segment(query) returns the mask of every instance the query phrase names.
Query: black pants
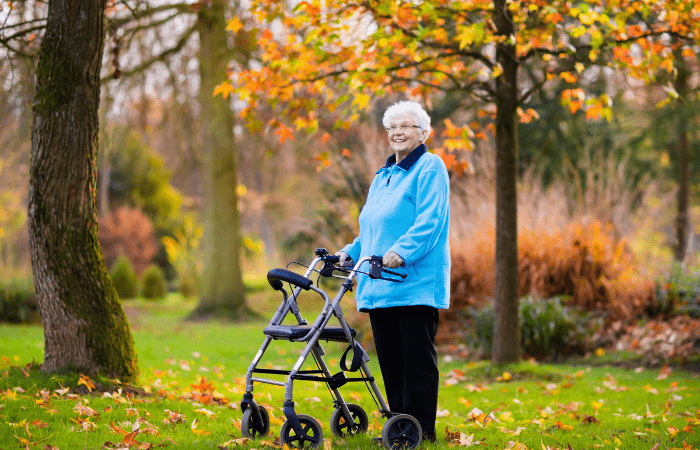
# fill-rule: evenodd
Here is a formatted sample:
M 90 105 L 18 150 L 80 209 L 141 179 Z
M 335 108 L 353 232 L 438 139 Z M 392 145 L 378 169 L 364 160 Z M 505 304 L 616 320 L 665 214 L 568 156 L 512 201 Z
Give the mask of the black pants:
M 435 427 L 439 379 L 439 373 L 437 365 L 437 355 L 434 345 L 434 341 L 439 322 L 438 309 L 427 306 L 402 306 L 396 307 L 374 309 L 369 312 L 379 363 L 384 382 L 388 404 L 392 412 L 410 414 L 420 422 L 424 438 L 434 441 L 436 437 Z

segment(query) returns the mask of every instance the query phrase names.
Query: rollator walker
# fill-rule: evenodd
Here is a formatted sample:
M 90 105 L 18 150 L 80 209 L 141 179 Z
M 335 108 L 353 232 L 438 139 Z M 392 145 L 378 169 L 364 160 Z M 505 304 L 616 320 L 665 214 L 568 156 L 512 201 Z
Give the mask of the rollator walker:
M 280 442 L 292 448 L 307 449 L 322 446 L 323 434 L 319 422 L 311 416 L 296 413 L 293 395 L 294 381 L 310 381 L 326 383 L 333 400 L 334 410 L 330 418 L 330 428 L 333 435 L 340 437 L 365 433 L 368 429 L 368 416 L 361 406 L 346 402 L 339 389 L 347 383 L 364 382 L 373 398 L 381 416 L 388 419 L 382 429 L 381 442 L 386 449 L 401 448 L 415 448 L 422 443 L 422 431 L 419 423 L 413 416 L 391 412 L 367 365 L 369 358 L 359 342 L 355 341 L 356 331 L 351 329 L 344 318 L 340 303 L 344 295 L 353 288 L 355 278 L 360 273 L 367 274 L 370 278 L 398 282 L 402 281 L 406 276 L 382 267 L 382 256 L 373 256 L 362 258 L 351 268 L 338 267 L 339 258 L 322 248 L 315 250 L 315 257 L 303 275 L 284 269 L 273 269 L 268 272 L 267 279 L 272 288 L 282 292 L 283 300 L 268 325 L 263 331 L 265 339 L 247 371 L 246 378 L 246 388 L 241 405 L 242 412 L 241 429 L 243 437 L 254 438 L 266 436 L 270 429 L 269 414 L 265 407 L 257 404 L 253 397 L 254 383 L 263 383 L 285 387 L 283 410 L 286 420 L 280 429 Z M 259 363 L 272 340 L 282 340 L 306 343 L 304 348 L 291 370 L 282 370 L 258 368 Z M 326 303 L 311 326 L 302 316 L 296 301 L 302 290 L 316 292 Z M 340 372 L 332 375 L 323 358 L 324 352 L 319 341 L 348 343 L 348 347 L 340 360 Z M 345 279 L 333 300 L 309 278 L 314 272 L 319 273 L 318 281 L 322 276 Z M 309 355 L 313 357 L 318 370 L 301 370 Z M 283 321 L 290 312 L 296 319 L 298 325 L 282 325 Z M 286 375 L 286 382 L 258 377 L 262 375 Z M 340 326 L 329 326 L 329 321 L 335 315 Z M 290 297 L 284 287 L 286 282 L 293 291 Z M 369 266 L 367 273 L 359 270 L 366 262 Z M 350 351 L 352 356 L 349 366 L 347 362 Z M 337 271 L 348 275 L 335 275 Z M 348 372 L 358 374 L 347 377 Z M 320 263 L 321 269 L 315 270 Z

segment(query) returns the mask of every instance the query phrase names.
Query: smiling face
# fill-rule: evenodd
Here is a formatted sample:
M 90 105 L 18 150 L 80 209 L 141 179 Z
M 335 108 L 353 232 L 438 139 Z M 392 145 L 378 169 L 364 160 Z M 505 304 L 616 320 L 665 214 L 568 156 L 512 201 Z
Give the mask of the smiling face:
M 410 115 L 401 115 L 392 119 L 388 125 L 388 138 L 390 146 L 394 152 L 404 156 L 417 147 L 427 139 L 427 130 L 422 130 L 417 126 L 415 118 Z

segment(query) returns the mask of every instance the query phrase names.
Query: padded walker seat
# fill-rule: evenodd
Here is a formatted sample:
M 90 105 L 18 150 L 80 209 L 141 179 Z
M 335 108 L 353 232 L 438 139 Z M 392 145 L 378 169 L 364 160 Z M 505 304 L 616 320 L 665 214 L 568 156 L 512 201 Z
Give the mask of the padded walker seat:
M 276 339 L 295 340 L 300 339 L 307 335 L 311 329 L 311 327 L 307 325 L 294 325 L 290 326 L 280 325 L 269 325 L 262 331 L 265 335 Z M 319 340 L 341 342 L 348 342 L 348 341 L 341 327 L 325 327 L 321 332 Z M 350 329 L 353 339 L 356 335 L 356 330 Z

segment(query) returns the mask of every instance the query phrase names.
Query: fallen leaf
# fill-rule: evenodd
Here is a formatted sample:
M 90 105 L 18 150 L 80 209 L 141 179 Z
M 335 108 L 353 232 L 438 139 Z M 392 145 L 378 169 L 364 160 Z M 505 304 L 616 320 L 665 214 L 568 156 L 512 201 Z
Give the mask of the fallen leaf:
M 191 424 L 190 428 L 192 433 L 196 435 L 203 436 L 209 435 L 211 433 L 210 431 L 200 430 L 196 429 L 197 425 L 197 419 L 194 419 Z
M 453 432 L 446 427 L 445 432 L 445 436 L 448 446 L 454 446 L 456 445 L 468 447 L 473 445 L 473 441 L 474 435 L 467 436 L 465 433 L 459 431 Z
M 228 449 L 232 447 L 233 446 L 243 446 L 248 444 L 248 443 L 252 441 L 248 438 L 243 437 L 241 438 L 232 439 L 223 443 L 218 445 L 218 448 L 223 450 L 224 449 Z
M 210 418 L 216 416 L 216 413 L 210 410 L 203 408 L 201 408 L 194 411 L 194 412 L 198 414 L 205 415 Z
M 109 429 L 118 434 L 122 436 L 125 436 L 129 434 L 130 433 L 120 428 L 113 424 L 114 423 L 110 421 L 110 424 L 108 425 Z
M 79 380 L 77 384 L 78 386 L 82 385 L 86 386 L 89 392 L 92 392 L 93 389 L 95 389 L 95 385 L 93 383 L 90 378 L 82 374 L 79 375 Z
M 48 426 L 48 423 L 41 422 L 41 421 L 42 420 L 38 419 L 33 422 L 29 423 L 32 425 L 38 428 L 43 428 Z
M 74 406 L 73 411 L 74 412 L 82 416 L 90 417 L 93 416 L 99 416 L 99 415 L 95 410 L 88 406 L 80 404 L 78 404 Z
M 563 430 L 566 431 L 571 431 L 573 430 L 573 426 L 572 425 L 564 424 L 560 421 L 556 421 L 555 424 L 557 429 Z
M 57 389 L 53 391 L 58 394 L 60 396 L 67 394 L 70 390 L 69 388 L 60 388 L 62 389 Z

